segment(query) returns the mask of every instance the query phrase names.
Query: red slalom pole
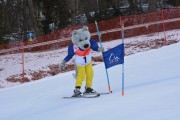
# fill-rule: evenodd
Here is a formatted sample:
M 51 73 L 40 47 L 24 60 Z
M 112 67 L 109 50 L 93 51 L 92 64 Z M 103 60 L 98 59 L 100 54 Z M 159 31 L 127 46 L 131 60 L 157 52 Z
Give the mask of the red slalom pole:
M 23 38 L 21 43 L 22 47 L 22 82 L 24 82 L 24 45 Z
M 162 17 L 162 21 L 164 33 L 164 46 L 166 46 L 166 31 L 164 19 L 164 10 L 161 10 Z

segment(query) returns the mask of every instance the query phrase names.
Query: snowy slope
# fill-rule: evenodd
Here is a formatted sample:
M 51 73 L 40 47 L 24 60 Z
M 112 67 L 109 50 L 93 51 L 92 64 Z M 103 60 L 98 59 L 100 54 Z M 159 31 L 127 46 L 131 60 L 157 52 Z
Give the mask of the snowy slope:
M 32 82 L 9 88 L 0 89 L 0 120 L 101 120 L 99 119 L 108 120 L 176 120 L 180 120 L 180 70 L 179 72 L 180 64 L 180 43 L 171 45 L 161 48 L 139 53 L 125 57 L 125 96 L 121 97 L 121 65 L 119 65 L 109 69 L 110 82 L 113 93 L 114 94 L 101 96 L 99 98 L 91 99 L 70 99 L 72 100 L 62 99 L 62 97 L 72 95 L 75 81 L 72 77 L 73 71 L 51 77 L 48 77 L 41 80 Z M 94 67 L 95 74 L 94 79 L 94 89 L 100 92 L 104 92 L 107 91 L 107 85 L 104 67 L 104 64 L 100 64 Z

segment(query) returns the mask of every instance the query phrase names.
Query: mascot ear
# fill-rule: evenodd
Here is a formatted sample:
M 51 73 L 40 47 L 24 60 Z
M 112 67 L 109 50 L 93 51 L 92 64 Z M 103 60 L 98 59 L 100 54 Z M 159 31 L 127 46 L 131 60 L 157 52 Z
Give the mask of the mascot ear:
M 88 27 L 87 26 L 83 26 L 82 30 L 83 28 L 83 31 L 89 31 Z
M 78 31 L 77 30 L 73 30 L 72 35 L 72 36 L 77 34 Z
M 73 44 L 77 44 L 78 34 L 78 30 L 73 30 L 72 33 L 72 38 L 71 36 Z

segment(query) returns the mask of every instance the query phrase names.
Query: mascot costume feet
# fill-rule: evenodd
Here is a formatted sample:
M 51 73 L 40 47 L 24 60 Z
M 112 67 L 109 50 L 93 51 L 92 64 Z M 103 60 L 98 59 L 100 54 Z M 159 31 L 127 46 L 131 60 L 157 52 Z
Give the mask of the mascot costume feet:
M 104 50 L 104 48 L 103 47 L 99 47 L 97 42 L 94 40 L 90 38 L 90 33 L 88 27 L 84 26 L 83 28 L 76 30 L 75 29 L 72 33 L 72 44 L 68 46 L 68 54 L 60 64 L 59 66 L 61 70 L 65 68 L 65 64 L 72 58 L 74 57 L 74 60 L 76 72 L 75 78 L 76 78 L 75 88 L 74 93 L 72 97 L 77 97 L 82 95 L 81 91 L 80 90 L 84 79 L 86 79 L 86 83 L 85 92 L 82 94 L 91 94 L 96 93 L 96 91 L 92 89 L 93 76 L 94 74 L 91 57 L 91 51 L 103 52 Z

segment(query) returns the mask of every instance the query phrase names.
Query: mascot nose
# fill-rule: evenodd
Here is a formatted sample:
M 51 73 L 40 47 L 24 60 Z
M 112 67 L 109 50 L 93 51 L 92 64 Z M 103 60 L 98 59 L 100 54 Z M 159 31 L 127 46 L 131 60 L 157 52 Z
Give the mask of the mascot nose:
M 85 44 L 84 47 L 84 48 L 88 48 L 89 46 L 89 44 Z

